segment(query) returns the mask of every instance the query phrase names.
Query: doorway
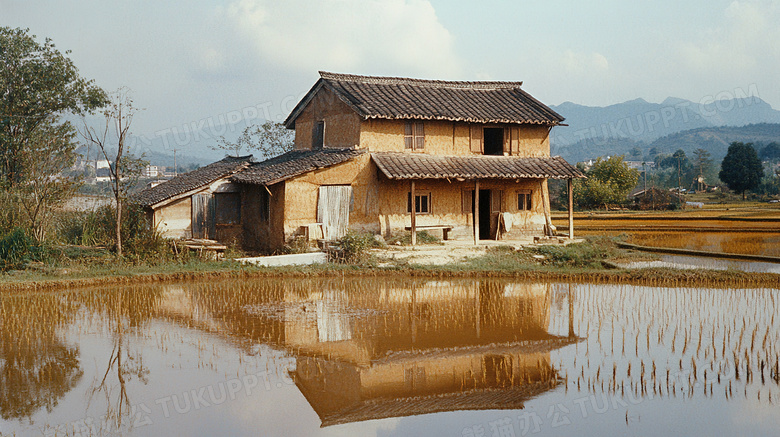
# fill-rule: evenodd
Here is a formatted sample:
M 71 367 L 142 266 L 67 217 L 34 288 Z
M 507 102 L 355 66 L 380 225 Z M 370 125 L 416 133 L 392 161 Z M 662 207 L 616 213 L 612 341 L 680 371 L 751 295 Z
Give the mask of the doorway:
M 492 198 L 491 200 L 492 190 L 479 190 L 479 208 L 478 212 L 479 216 L 479 238 L 482 240 L 486 240 L 491 239 L 491 212 Z

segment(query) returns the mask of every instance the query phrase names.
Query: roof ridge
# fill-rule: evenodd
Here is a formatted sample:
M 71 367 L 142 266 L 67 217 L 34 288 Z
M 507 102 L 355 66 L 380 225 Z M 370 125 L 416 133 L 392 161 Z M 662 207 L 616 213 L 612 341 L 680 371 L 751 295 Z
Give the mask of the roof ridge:
M 347 147 L 345 148 L 301 149 L 294 149 L 283 154 L 260 162 L 253 163 L 243 171 L 231 176 L 231 181 L 242 183 L 269 185 L 294 177 L 303 173 L 333 166 L 354 158 L 367 152 L 367 150 Z
M 252 161 L 254 158 L 253 154 L 248 154 L 250 155 L 237 156 L 227 155 L 222 159 L 219 161 L 214 162 L 233 162 L 248 161 Z
M 319 73 L 323 80 L 330 80 L 344 82 L 357 82 L 369 84 L 403 85 L 418 86 L 433 88 L 454 88 L 477 89 L 516 89 L 522 87 L 523 81 L 452 81 L 410 78 L 386 76 L 371 76 L 336 73 L 321 71 Z

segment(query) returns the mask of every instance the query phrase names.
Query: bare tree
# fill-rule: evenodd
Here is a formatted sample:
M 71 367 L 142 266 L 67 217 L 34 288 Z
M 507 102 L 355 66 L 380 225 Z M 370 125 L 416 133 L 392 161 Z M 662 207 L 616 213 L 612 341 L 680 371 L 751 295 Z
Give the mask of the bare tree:
M 210 146 L 214 150 L 222 150 L 239 157 L 245 148 L 248 152 L 255 152 L 261 160 L 268 159 L 282 154 L 293 149 L 294 141 L 294 131 L 289 130 L 281 123 L 276 123 L 267 121 L 261 125 L 253 125 L 247 126 L 243 132 L 234 143 L 227 141 L 224 136 L 220 138 L 215 146 Z
M 139 159 L 129 156 L 129 149 L 128 138 L 133 118 L 138 109 L 135 107 L 128 88 L 122 87 L 110 95 L 109 102 L 102 114 L 105 122 L 100 129 L 88 125 L 85 119 L 81 134 L 87 142 L 96 146 L 105 159 L 110 162 L 109 154 L 113 155 L 113 165 L 109 165 L 111 184 L 116 204 L 116 222 L 115 227 L 117 256 L 122 257 L 121 223 L 123 202 L 127 196 L 127 190 L 131 185 L 122 179 L 130 176 L 137 176 L 137 172 L 141 163 Z

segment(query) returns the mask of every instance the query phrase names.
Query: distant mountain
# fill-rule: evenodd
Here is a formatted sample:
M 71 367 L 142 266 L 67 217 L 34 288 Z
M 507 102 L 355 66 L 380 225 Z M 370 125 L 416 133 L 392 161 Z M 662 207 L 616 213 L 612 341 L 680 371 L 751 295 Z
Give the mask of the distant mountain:
M 182 167 L 188 167 L 194 164 L 203 165 L 216 161 L 224 157 L 224 154 L 215 159 L 204 162 L 203 157 L 194 157 L 182 154 L 177 152 L 175 159 L 172 152 L 169 154 L 148 148 L 141 149 L 131 148 L 131 154 L 136 157 L 143 156 L 143 159 L 147 161 L 152 165 L 163 166 L 173 166 L 175 161 L 176 165 Z M 76 149 L 76 153 L 80 154 L 82 158 L 86 158 L 89 153 L 89 161 L 100 160 L 106 159 L 102 155 L 94 146 L 88 149 L 85 145 L 81 145 Z M 115 149 L 108 151 L 108 157 L 113 160 L 116 154 Z
M 648 155 L 651 149 L 661 154 L 671 154 L 680 148 L 689 156 L 693 156 L 693 151 L 699 148 L 709 151 L 713 159 L 718 162 L 725 156 L 729 145 L 735 141 L 756 144 L 757 152 L 760 146 L 773 142 L 780 142 L 780 124 L 761 123 L 738 127 L 705 127 L 674 133 L 647 143 L 626 138 L 588 139 L 580 141 L 572 146 L 559 149 L 558 153 L 568 161 L 573 163 L 605 156 L 625 155 L 627 160 L 650 160 Z M 631 150 L 638 147 L 644 154 L 640 157 L 631 157 Z
M 130 139 L 131 149 L 136 156 L 143 153 L 146 159 L 153 165 L 173 165 L 174 150 L 176 150 L 176 160 L 178 165 L 187 165 L 191 163 L 206 165 L 223 158 L 229 153 L 221 149 L 213 150 L 220 138 L 224 136 L 227 141 L 235 142 L 250 122 L 242 122 L 234 124 L 223 124 L 199 126 L 196 130 L 189 126 L 183 126 L 177 129 L 173 128 L 158 132 L 151 136 L 135 136 Z M 262 124 L 262 120 L 255 123 Z
M 136 135 L 130 134 L 126 143 L 127 147 L 134 156 L 144 155 L 145 159 L 153 165 L 173 166 L 175 149 L 177 165 L 187 166 L 191 164 L 206 165 L 226 157 L 227 152 L 220 149 L 214 151 L 214 147 L 222 137 L 231 142 L 235 142 L 248 125 L 261 125 L 266 121 L 258 117 L 250 118 L 243 118 L 241 113 L 235 111 L 226 115 L 188 122 L 155 132 Z M 99 132 L 104 122 L 99 115 L 86 116 L 86 121 L 88 125 L 97 127 Z M 76 126 L 82 126 L 84 122 L 78 116 L 70 115 L 62 118 L 70 121 Z
M 680 132 L 658 139 L 649 144 L 648 148 L 655 148 L 660 153 L 673 153 L 679 149 L 684 150 L 688 156 L 692 156 L 695 149 L 700 148 L 709 151 L 715 160 L 720 161 L 726 154 L 729 145 L 733 142 L 753 143 L 757 146 L 765 145 L 772 142 L 780 142 L 780 124 L 760 123 L 762 124 L 751 124 L 739 127 L 725 127 L 703 128 Z
M 652 147 L 657 147 L 659 151 L 671 153 L 679 148 L 687 151 L 688 146 L 680 141 L 689 140 L 696 144 L 711 144 L 713 157 L 721 155 L 721 147 L 716 145 L 729 138 L 742 138 L 733 141 L 763 141 L 737 132 L 717 130 L 721 127 L 740 127 L 752 124 L 757 126 L 780 123 L 780 113 L 758 97 L 752 97 L 705 101 L 701 103 L 671 97 L 658 104 L 639 99 L 605 107 L 590 107 L 567 102 L 551 108 L 566 118 L 567 127 L 558 127 L 553 130 L 551 138 L 551 151 L 553 155 L 560 155 L 570 161 L 575 162 L 607 155 L 626 154 L 636 147 L 647 151 Z M 764 126 L 745 130 L 776 141 L 772 128 Z M 696 135 L 679 137 L 675 133 L 698 131 Z M 658 144 L 650 144 L 661 138 L 668 138 Z M 715 129 L 711 131 L 700 131 L 702 129 Z M 707 136 L 713 143 L 705 141 Z

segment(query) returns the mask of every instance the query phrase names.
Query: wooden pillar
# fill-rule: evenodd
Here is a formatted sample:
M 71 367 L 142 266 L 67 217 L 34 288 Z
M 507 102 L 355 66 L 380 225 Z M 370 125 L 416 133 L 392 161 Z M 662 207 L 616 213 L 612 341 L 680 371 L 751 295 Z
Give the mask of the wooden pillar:
M 569 234 L 569 238 L 574 240 L 574 235 L 573 212 L 573 179 L 569 178 L 567 181 L 568 195 L 568 216 Z
M 479 184 L 479 180 L 476 180 L 475 185 L 475 190 L 473 198 L 474 199 L 473 224 L 474 230 L 473 228 L 474 234 L 474 244 L 477 245 L 479 241 L 479 191 L 480 189 Z
M 418 330 L 417 325 L 417 318 L 418 312 L 416 304 L 416 286 L 413 285 L 411 292 L 411 312 L 410 316 L 411 326 L 411 335 L 412 343 L 415 344 Z
M 476 286 L 475 301 L 475 309 L 476 307 L 475 317 L 476 337 L 479 339 L 481 335 L 481 318 L 480 287 L 478 282 Z
M 549 237 L 553 237 L 552 225 L 550 211 L 550 207 L 548 199 L 545 193 L 545 180 L 542 179 L 539 181 L 540 185 L 540 194 L 541 192 L 543 210 L 546 224 L 545 235 Z
M 574 309 L 574 288 L 573 284 L 569 283 L 568 286 L 568 301 L 569 311 L 568 338 L 575 338 L 574 325 L 574 319 L 573 315 Z
M 410 197 L 411 203 L 411 242 L 412 246 L 416 246 L 416 201 L 415 182 L 413 179 L 411 182 L 411 187 L 410 191 L 411 191 Z

